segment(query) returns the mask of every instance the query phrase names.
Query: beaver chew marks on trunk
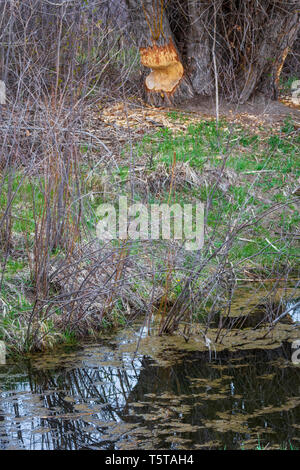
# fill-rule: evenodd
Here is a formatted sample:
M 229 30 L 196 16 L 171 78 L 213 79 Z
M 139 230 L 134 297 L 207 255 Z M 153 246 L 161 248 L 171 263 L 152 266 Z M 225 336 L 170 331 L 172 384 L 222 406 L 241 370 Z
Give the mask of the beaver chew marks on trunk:
M 177 52 L 171 39 L 168 44 L 160 46 L 155 45 L 144 48 L 140 48 L 141 62 L 144 66 L 152 69 L 152 71 L 147 77 L 145 81 L 145 85 L 148 92 L 164 92 L 168 94 L 173 94 L 184 74 L 184 69 L 179 59 Z

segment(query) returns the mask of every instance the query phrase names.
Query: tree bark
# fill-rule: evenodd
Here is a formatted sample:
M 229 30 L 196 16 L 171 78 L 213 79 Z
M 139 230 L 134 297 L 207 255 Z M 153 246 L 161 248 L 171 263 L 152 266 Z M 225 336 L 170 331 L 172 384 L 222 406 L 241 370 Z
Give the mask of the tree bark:
M 189 0 L 188 5 L 189 22 L 190 24 L 187 36 L 187 54 L 188 72 L 194 91 L 199 95 L 211 95 L 214 91 L 214 80 L 212 68 L 212 40 L 209 33 L 211 17 L 211 2 L 199 0 Z
M 157 106 L 166 106 L 175 105 L 197 95 L 213 96 L 215 91 L 215 73 L 219 88 L 224 96 L 240 103 L 247 101 L 258 89 L 271 99 L 277 99 L 279 78 L 286 57 L 296 39 L 299 25 L 300 0 L 266 0 L 241 2 L 237 0 L 169 0 L 167 8 L 162 8 L 163 0 L 125 0 L 129 10 L 134 33 L 140 47 L 141 62 L 148 70 L 148 74 L 144 81 L 144 89 L 146 101 Z M 213 44 L 215 45 L 215 68 L 212 59 Z
M 182 58 L 176 44 L 165 9 L 160 9 L 160 0 L 126 0 L 133 27 L 134 33 L 140 47 L 141 59 L 141 64 L 149 68 L 148 75 L 144 81 L 144 88 L 145 100 L 149 103 L 156 106 L 173 106 L 178 104 L 185 100 L 194 96 L 194 91 L 189 77 L 184 67 Z
M 278 99 L 278 91 L 280 75 L 288 53 L 291 51 L 299 30 L 299 23 L 300 17 L 298 11 L 291 17 L 278 18 L 278 22 L 274 28 L 270 27 L 271 34 L 269 43 L 273 59 L 273 66 L 263 72 L 261 77 L 261 81 L 259 88 L 264 94 L 272 99 Z M 299 3 L 299 9 L 300 7 L 300 1 Z
M 257 90 L 261 91 L 268 97 L 274 100 L 278 98 L 278 89 L 280 74 L 287 55 L 296 39 L 299 28 L 299 11 L 287 13 L 284 9 L 276 12 L 266 23 L 264 29 L 264 35 L 261 41 L 257 40 L 256 51 L 247 69 L 238 80 L 243 83 L 240 89 L 239 102 L 243 103 L 248 100 L 253 93 Z

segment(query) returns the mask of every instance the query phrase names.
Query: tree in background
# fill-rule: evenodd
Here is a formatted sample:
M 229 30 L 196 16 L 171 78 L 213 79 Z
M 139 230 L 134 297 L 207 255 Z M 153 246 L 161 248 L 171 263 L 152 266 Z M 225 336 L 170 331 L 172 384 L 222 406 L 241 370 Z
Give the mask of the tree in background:
M 151 70 L 145 80 L 146 97 L 148 101 L 156 105 L 174 104 L 197 95 L 212 96 L 218 88 L 226 97 L 241 103 L 246 102 L 258 89 L 271 99 L 277 99 L 279 79 L 284 62 L 296 39 L 299 27 L 300 0 L 125 0 L 129 11 L 133 33 L 140 47 L 141 63 Z

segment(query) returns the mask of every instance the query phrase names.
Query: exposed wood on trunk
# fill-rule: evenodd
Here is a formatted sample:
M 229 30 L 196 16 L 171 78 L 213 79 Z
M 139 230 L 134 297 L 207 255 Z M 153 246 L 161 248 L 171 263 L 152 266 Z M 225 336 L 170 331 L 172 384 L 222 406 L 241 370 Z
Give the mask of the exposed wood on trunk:
M 145 48 L 140 48 L 141 59 L 141 63 L 152 70 L 145 80 L 145 85 L 148 101 L 155 105 L 174 104 L 174 100 L 178 103 L 182 94 L 185 99 L 193 93 L 185 79 L 184 74 L 184 69 L 174 45 L 171 39 L 166 45 L 160 46 L 155 45 Z
M 165 9 L 161 13 L 159 9 L 160 1 L 144 0 L 145 1 L 131 0 L 126 0 L 132 19 L 134 23 L 135 33 L 139 39 L 141 58 L 141 64 L 151 69 L 150 75 L 148 70 L 144 82 L 145 100 L 149 103 L 156 106 L 165 106 L 176 105 L 185 100 L 194 96 L 194 91 L 188 76 L 185 71 L 183 66 L 183 62 L 178 51 Z M 158 26 L 161 25 L 161 35 L 157 34 Z M 158 13 L 162 15 L 161 18 L 157 18 Z
M 218 85 L 221 93 L 233 100 L 244 104 L 258 89 L 273 100 L 277 98 L 280 75 L 285 59 L 296 38 L 299 27 L 300 0 L 262 0 L 258 2 L 240 2 L 236 0 L 170 0 L 166 2 L 159 0 L 125 0 L 128 7 L 135 36 L 141 51 L 141 63 L 148 68 L 144 82 L 145 100 L 157 106 L 175 105 L 198 94 L 213 96 L 215 92 L 214 74 L 218 75 Z M 212 67 L 212 44 L 216 36 L 215 67 Z M 214 12 L 216 12 L 216 21 L 214 22 Z M 162 9 L 163 4 L 168 6 Z
M 147 77 L 145 81 L 145 85 L 148 92 L 160 92 L 169 94 L 171 96 L 175 89 L 177 87 L 183 76 L 184 72 L 183 66 L 179 59 L 177 52 L 171 39 L 169 43 L 163 46 L 157 46 L 155 43 L 152 47 L 144 48 L 140 48 L 141 62 L 144 66 L 151 68 L 152 72 Z

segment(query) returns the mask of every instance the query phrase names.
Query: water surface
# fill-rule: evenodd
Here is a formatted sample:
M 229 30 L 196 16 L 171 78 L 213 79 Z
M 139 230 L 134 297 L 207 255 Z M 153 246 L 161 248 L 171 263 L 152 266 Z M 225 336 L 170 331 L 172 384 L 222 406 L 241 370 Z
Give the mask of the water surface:
M 136 354 L 137 343 L 140 333 L 140 326 L 122 331 L 114 336 L 109 336 L 96 343 L 87 343 L 79 347 L 67 348 L 45 354 L 36 354 L 20 363 L 0 366 L 0 449 L 108 449 L 112 450 L 133 449 L 226 449 L 255 448 L 258 444 L 272 448 L 300 448 L 300 367 L 291 363 L 291 344 L 285 341 L 281 344 L 271 338 L 265 347 L 254 348 L 247 342 L 240 349 L 218 351 L 215 355 L 188 343 L 184 351 L 184 339 L 144 337 Z

